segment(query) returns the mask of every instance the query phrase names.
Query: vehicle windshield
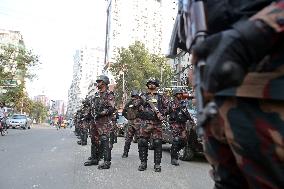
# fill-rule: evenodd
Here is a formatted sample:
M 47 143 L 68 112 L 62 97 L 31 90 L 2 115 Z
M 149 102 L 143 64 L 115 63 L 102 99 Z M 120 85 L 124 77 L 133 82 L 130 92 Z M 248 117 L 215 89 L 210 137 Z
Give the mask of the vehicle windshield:
M 13 114 L 12 119 L 26 119 L 26 116 L 24 115 L 14 115 Z

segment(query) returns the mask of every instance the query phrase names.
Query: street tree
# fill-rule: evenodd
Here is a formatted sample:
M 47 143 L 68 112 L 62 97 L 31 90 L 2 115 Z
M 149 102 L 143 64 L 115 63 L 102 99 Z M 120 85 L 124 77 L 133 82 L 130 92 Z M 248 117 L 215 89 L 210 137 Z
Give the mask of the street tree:
M 9 104 L 18 111 L 22 110 L 24 108 L 25 100 L 27 99 L 27 95 L 25 91 L 25 83 L 27 79 L 31 80 L 37 75 L 33 72 L 37 69 L 37 67 L 40 63 L 38 57 L 32 51 L 27 49 L 22 45 L 17 45 L 7 44 L 0 47 L 0 90 L 1 96 L 0 100 L 4 102 L 5 104 Z
M 47 107 L 42 103 L 37 101 L 33 101 L 35 102 L 32 102 L 31 106 L 31 110 L 30 115 L 34 120 L 35 118 L 36 123 L 41 123 L 45 120 L 47 119 L 48 115 L 48 107 Z
M 133 89 L 144 91 L 146 88 L 146 83 L 149 78 L 153 77 L 160 80 L 160 86 L 161 88 L 169 86 L 173 76 L 171 67 L 166 63 L 167 59 L 165 57 L 154 54 L 151 54 L 142 42 L 137 41 L 131 45 L 127 48 L 122 48 L 124 47 L 118 49 L 118 55 L 116 58 L 116 63 L 112 64 L 110 69 L 115 78 L 116 82 L 115 91 L 117 102 L 119 104 L 121 104 L 123 99 L 123 94 L 129 94 Z

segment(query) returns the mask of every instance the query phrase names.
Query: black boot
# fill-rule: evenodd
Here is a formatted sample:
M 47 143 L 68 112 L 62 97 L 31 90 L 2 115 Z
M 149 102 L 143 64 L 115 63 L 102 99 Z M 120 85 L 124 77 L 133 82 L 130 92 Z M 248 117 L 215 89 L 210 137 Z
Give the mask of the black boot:
M 109 141 L 110 139 L 111 148 L 112 150 L 113 145 L 115 142 L 115 136 L 113 131 L 111 132 L 110 133 L 110 137 Z
M 153 143 L 154 149 L 154 165 L 155 163 L 154 168 L 155 172 L 161 172 L 161 166 L 160 166 L 162 155 L 162 140 L 160 139 L 154 139 Z
M 85 166 L 98 165 L 99 160 L 98 159 L 97 152 L 97 148 L 95 144 L 92 144 L 91 147 L 91 156 L 90 160 L 88 157 L 89 160 L 84 163 Z
M 102 152 L 101 145 L 99 144 L 95 144 L 96 146 L 96 152 L 95 150 L 96 156 L 98 160 L 99 161 L 104 158 L 102 156 L 102 154 L 101 156 Z M 87 159 L 90 160 L 92 159 L 92 156 L 91 156 Z
M 179 166 L 178 159 L 178 153 L 180 149 L 180 141 L 179 137 L 175 137 L 173 140 L 171 148 L 171 164 L 177 166 Z
M 87 130 L 84 130 L 82 136 L 82 141 L 81 145 L 87 145 L 87 139 L 88 137 Z
M 117 138 L 118 138 L 116 133 L 114 136 L 114 143 L 117 143 Z
M 141 163 L 138 168 L 139 171 L 143 171 L 147 169 L 147 162 L 141 162 Z
M 98 169 L 109 169 L 111 164 L 111 162 L 109 161 L 105 161 L 104 163 L 98 166 Z
M 130 148 L 131 142 L 127 141 L 125 141 L 124 150 L 124 154 L 123 152 L 122 158 L 127 158 L 128 157 L 128 153 Z
M 80 140 L 76 142 L 78 143 L 76 144 L 81 145 L 87 145 L 87 141 Z
M 157 172 L 161 172 L 161 168 L 160 164 L 155 164 L 154 167 L 154 171 Z
M 103 150 L 104 163 L 98 166 L 98 169 L 109 169 L 111 164 L 111 152 L 109 139 L 106 135 L 102 135 L 101 138 L 101 143 Z
M 148 149 L 148 143 L 147 139 L 143 138 L 140 138 L 138 141 L 139 159 L 140 157 L 141 163 L 142 164 L 140 164 L 138 169 L 139 171 L 143 171 L 147 169 L 147 165 Z
M 82 141 L 80 140 L 78 141 L 77 142 L 78 145 L 82 145 Z

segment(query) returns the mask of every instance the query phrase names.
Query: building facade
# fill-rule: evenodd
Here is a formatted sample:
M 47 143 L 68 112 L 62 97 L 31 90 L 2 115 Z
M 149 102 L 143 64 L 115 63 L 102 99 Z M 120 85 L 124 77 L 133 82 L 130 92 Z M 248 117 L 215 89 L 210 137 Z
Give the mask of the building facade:
M 21 35 L 20 31 L 14 31 L 10 30 L 0 29 L 0 44 L 10 44 L 18 46 L 19 45 L 23 45 L 24 47 L 24 42 L 22 34 Z
M 73 76 L 71 85 L 68 92 L 68 99 L 67 114 L 70 118 L 74 114 L 81 104 L 82 100 L 87 96 L 89 89 L 88 89 L 90 84 L 94 83 L 98 75 L 101 75 L 104 65 L 104 51 L 102 48 L 85 46 L 78 50 L 76 52 L 74 56 L 73 72 Z
M 23 46 L 24 48 L 24 42 L 22 34 L 21 35 L 20 31 L 16 31 L 10 30 L 0 29 L 0 46 L 4 45 L 5 46 L 9 45 L 13 45 L 17 47 L 19 46 Z M 18 74 L 17 73 L 15 68 L 14 72 L 16 73 L 16 77 L 14 78 L 9 79 L 1 81 L 0 90 L 0 94 L 6 93 L 9 88 L 12 88 L 17 86 L 23 82 L 23 78 Z M 7 69 L 7 70 L 11 68 L 5 68 L 4 66 L 4 70 Z M 24 87 L 24 92 L 26 92 L 26 90 Z M 2 53 L 2 49 L 0 47 L 0 49 Z
M 106 44 L 106 63 L 114 63 L 116 58 L 118 54 L 118 49 L 122 47 L 127 47 L 132 44 L 136 41 L 140 41 L 144 43 L 149 52 L 155 54 L 161 54 L 162 52 L 163 29 L 163 25 L 164 13 L 161 1 L 157 0 L 146 0 L 142 1 L 136 0 L 129 1 L 125 0 L 108 0 L 107 13 L 107 21 Z

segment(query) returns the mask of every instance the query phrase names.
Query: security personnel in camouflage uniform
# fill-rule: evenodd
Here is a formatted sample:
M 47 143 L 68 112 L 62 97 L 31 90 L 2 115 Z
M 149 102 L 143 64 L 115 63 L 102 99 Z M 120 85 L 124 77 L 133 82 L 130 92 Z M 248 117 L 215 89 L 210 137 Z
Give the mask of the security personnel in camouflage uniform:
M 206 67 L 203 84 L 207 99 L 216 101 L 219 114 L 204 127 L 205 151 L 206 156 L 213 168 L 212 176 L 215 182 L 215 188 L 263 188 L 284 189 L 284 183 L 284 1 L 267 1 L 236 1 L 234 5 L 234 12 L 228 11 L 223 16 L 226 20 L 226 24 L 217 19 L 209 22 L 209 33 L 215 33 L 206 38 L 204 42 L 194 48 L 195 60 L 204 59 L 206 63 Z M 215 9 L 216 1 L 207 1 L 208 7 L 208 17 L 216 15 Z M 240 13 L 238 19 L 230 20 L 232 13 Z M 236 12 L 238 3 L 243 12 Z M 221 28 L 216 28 L 216 23 L 222 23 Z M 229 7 L 231 1 L 226 1 Z
M 96 95 L 88 97 L 88 106 L 90 107 L 88 111 L 88 115 L 89 119 L 88 121 L 89 125 L 89 132 L 91 140 L 91 155 L 88 159 L 84 164 L 86 166 L 98 165 L 99 163 L 100 158 L 101 160 L 102 151 L 100 143 L 100 141 L 98 129 L 95 123 L 95 119 L 96 115 L 92 114 L 94 113 L 93 110 L 95 109 L 94 104 L 94 100 L 95 102 L 97 93 Z M 98 96 L 97 97 L 98 99 Z
M 97 132 L 98 133 L 100 145 L 102 149 L 103 159 L 104 157 L 104 163 L 98 166 L 98 169 L 109 169 L 111 164 L 111 153 L 110 134 L 112 126 L 111 121 L 115 108 L 114 103 L 115 103 L 114 98 L 114 93 L 108 90 L 109 79 L 108 77 L 104 75 L 100 75 L 96 80 L 98 89 L 99 90 L 95 95 L 93 99 L 93 109 L 92 107 L 94 119 L 94 123 L 91 128 L 95 128 L 95 133 Z M 99 146 L 95 145 L 94 144 L 95 152 Z M 96 136 L 96 134 L 93 135 Z
M 77 141 L 77 144 L 82 145 L 83 132 L 84 120 L 83 108 L 81 107 L 82 108 L 78 109 L 77 114 L 77 122 L 78 132 L 78 136 L 77 138 L 81 140 Z
M 88 135 L 89 126 L 91 119 L 91 112 L 90 114 L 91 106 L 90 101 L 87 97 L 82 101 L 81 118 L 82 116 L 81 126 L 80 124 L 81 136 L 80 134 L 81 141 L 78 141 L 78 144 L 81 145 L 87 145 L 87 141 Z
M 111 122 L 112 126 L 110 134 L 110 137 L 111 149 L 113 148 L 113 144 L 116 143 L 117 143 L 118 128 L 117 126 L 118 112 L 116 108 L 115 109 L 112 116 Z
M 73 121 L 75 129 L 74 133 L 76 136 L 80 136 L 79 135 L 80 130 L 79 132 L 78 120 L 78 115 L 79 117 L 78 113 L 79 115 L 78 109 L 74 114 Z
M 139 106 L 139 112 L 138 116 L 143 120 L 140 127 L 140 134 L 138 142 L 139 155 L 140 161 L 141 159 L 141 164 L 138 169 L 140 171 L 145 171 L 147 167 L 148 147 L 148 143 L 151 136 L 153 138 L 154 156 L 154 168 L 155 172 L 161 172 L 161 164 L 160 166 L 162 155 L 162 119 L 164 121 L 163 112 L 166 108 L 167 103 L 161 95 L 157 93 L 157 87 L 159 87 L 159 82 L 155 79 L 149 79 L 146 85 L 148 88 L 148 92 L 140 96 L 144 100 L 143 104 Z M 151 104 L 153 105 L 151 108 Z
M 172 128 L 172 137 L 173 137 L 171 149 L 171 164 L 177 166 L 179 165 L 178 160 L 178 153 L 186 144 L 188 140 L 188 132 L 186 128 L 186 124 L 187 120 L 191 120 L 190 114 L 189 113 L 187 109 L 187 101 L 183 99 L 183 91 L 180 89 L 174 89 L 173 93 L 174 97 L 174 98 L 170 103 L 168 107 L 168 111 L 165 113 L 169 114 L 169 122 Z
M 131 93 L 131 97 L 130 101 L 126 104 L 123 110 L 122 115 L 128 120 L 127 129 L 127 134 L 125 140 L 124 151 L 122 157 L 123 158 L 127 158 L 131 143 L 133 139 L 134 135 L 139 136 L 139 132 L 140 128 L 141 120 L 138 116 L 138 109 L 142 102 L 142 100 L 139 95 L 138 91 L 134 90 Z

